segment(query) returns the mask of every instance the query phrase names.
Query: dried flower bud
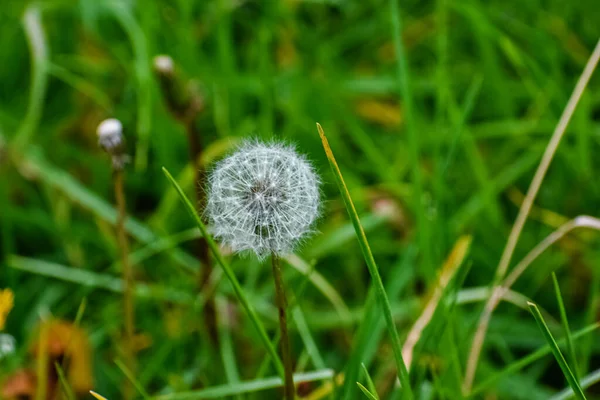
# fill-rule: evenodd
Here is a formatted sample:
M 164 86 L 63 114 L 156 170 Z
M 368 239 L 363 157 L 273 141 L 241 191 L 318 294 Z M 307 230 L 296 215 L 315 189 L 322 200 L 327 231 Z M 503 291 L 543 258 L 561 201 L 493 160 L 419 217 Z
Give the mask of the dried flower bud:
M 113 168 L 118 169 L 122 169 L 129 159 L 129 158 L 125 153 L 125 144 L 123 136 L 123 128 L 121 122 L 113 118 L 104 120 L 100 123 L 97 129 L 97 133 L 99 140 L 99 146 L 103 148 L 106 152 L 110 154 L 112 158 Z
M 311 232 L 311 227 L 319 213 L 319 180 L 309 162 L 291 147 L 276 143 L 249 142 L 243 145 L 235 153 L 221 161 L 211 174 L 207 208 L 207 213 L 215 236 L 231 247 L 233 251 L 252 250 L 260 259 L 271 253 L 279 255 L 290 252 L 298 242 Z
M 100 123 L 97 129 L 97 134 L 99 138 L 99 145 L 109 153 L 113 153 L 115 149 L 122 145 L 123 139 L 122 130 L 123 130 L 121 122 L 116 119 L 112 118 L 104 120 Z
M 204 99 L 196 82 L 184 78 L 176 66 L 173 58 L 167 55 L 159 55 L 154 57 L 153 64 L 155 73 L 159 81 L 164 98 L 169 109 L 175 116 L 183 122 L 188 123 L 193 122 L 198 113 L 204 108 Z

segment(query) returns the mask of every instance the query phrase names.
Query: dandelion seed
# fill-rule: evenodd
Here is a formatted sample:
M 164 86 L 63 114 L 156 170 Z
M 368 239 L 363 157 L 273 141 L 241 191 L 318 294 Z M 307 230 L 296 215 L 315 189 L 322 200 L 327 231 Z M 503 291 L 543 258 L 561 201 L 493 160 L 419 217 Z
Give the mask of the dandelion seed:
M 236 152 L 219 163 L 210 176 L 207 212 L 215 236 L 231 247 L 235 251 L 253 251 L 261 260 L 270 253 L 280 255 L 290 252 L 304 238 L 311 232 L 311 227 L 319 214 L 319 180 L 312 167 L 307 160 L 296 152 L 293 147 L 277 143 L 248 142 L 240 147 Z

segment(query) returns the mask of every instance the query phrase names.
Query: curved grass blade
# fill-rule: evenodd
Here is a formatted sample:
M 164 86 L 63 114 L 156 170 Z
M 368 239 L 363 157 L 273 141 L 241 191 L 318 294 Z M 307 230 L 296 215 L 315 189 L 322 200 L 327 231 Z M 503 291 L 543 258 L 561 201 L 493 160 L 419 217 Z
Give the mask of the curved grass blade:
M 399 336 L 392 315 L 389 301 L 379 272 L 357 213 L 334 156 L 329 145 L 321 125 L 317 123 L 317 127 L 321 140 L 335 179 L 347 210 L 354 227 L 361 250 L 373 281 L 373 284 L 376 290 L 377 298 L 382 311 L 391 340 L 392 347 L 395 357 L 398 376 L 402 385 L 403 390 L 410 400 L 414 397 L 410 386 L 410 382 L 407 368 L 402 356 Z
M 207 231 L 206 227 L 200 218 L 194 207 L 178 184 L 174 179 L 167 169 L 163 167 L 162 169 L 167 178 L 178 193 L 184 205 L 196 223 L 211 250 L 216 261 L 222 268 L 230 282 L 238 299 L 244 308 L 259 334 L 267 351 L 271 356 L 279 375 L 283 377 L 284 371 L 283 366 L 275 348 L 269 338 L 263 325 L 259 319 L 255 310 L 247 298 L 238 280 L 230 267 L 223 258 L 217 245 Z
M 41 119 L 49 80 L 48 69 L 48 50 L 46 36 L 42 24 L 40 6 L 34 2 L 25 11 L 22 22 L 29 46 L 32 62 L 31 87 L 26 114 L 14 138 L 14 144 L 17 149 L 24 149 L 30 141 L 36 130 Z
M 578 399 L 585 400 L 586 398 L 581 387 L 573 374 L 559 348 L 557 343 L 551 333 L 538 308 L 534 303 L 528 302 L 528 305 L 538 325 L 550 347 L 569 385 L 573 390 Z
M 240 394 L 257 392 L 260 391 L 280 387 L 284 384 L 280 377 L 269 377 L 255 380 L 210 387 L 194 391 L 161 395 L 153 398 L 155 400 L 188 400 L 211 399 L 222 399 Z M 306 382 L 311 382 L 325 380 L 331 380 L 334 376 L 334 371 L 329 369 L 310 372 L 294 374 L 294 381 L 296 385 Z

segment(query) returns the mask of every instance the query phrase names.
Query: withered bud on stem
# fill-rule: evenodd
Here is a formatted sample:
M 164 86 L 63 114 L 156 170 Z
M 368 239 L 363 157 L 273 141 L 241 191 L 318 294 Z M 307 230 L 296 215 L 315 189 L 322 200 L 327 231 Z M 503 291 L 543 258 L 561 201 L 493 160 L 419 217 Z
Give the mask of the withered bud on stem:
M 123 135 L 123 128 L 121 122 L 113 118 L 104 120 L 100 123 L 97 129 L 97 133 L 99 140 L 99 146 L 105 150 L 111 157 L 112 163 L 113 170 L 122 170 L 129 161 L 129 157 L 126 153 L 125 141 Z

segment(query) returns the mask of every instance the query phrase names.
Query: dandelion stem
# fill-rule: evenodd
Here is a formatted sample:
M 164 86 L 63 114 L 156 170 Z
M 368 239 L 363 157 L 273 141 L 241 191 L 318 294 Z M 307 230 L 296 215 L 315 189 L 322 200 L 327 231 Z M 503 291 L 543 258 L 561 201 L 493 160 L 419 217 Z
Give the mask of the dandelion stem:
M 134 324 L 134 306 L 133 301 L 134 283 L 132 271 L 128 256 L 129 252 L 129 247 L 127 235 L 125 230 L 126 210 L 126 203 L 124 191 L 124 175 L 122 169 L 115 169 L 114 174 L 114 182 L 115 198 L 118 212 L 117 225 L 117 237 L 122 259 L 122 273 L 124 285 L 123 296 L 124 318 L 125 337 L 124 340 L 124 357 L 127 367 L 130 371 L 134 371 L 135 363 L 133 348 Z M 130 399 L 133 397 L 133 388 L 130 382 L 126 379 L 124 387 L 124 399 Z
M 284 397 L 287 400 L 293 400 L 295 397 L 295 391 L 293 377 L 292 363 L 287 323 L 286 310 L 287 304 L 281 270 L 281 259 L 276 255 L 272 253 L 272 264 L 276 295 L 276 301 L 279 314 L 279 320 L 281 336 L 281 354 L 284 367 L 285 376 Z

